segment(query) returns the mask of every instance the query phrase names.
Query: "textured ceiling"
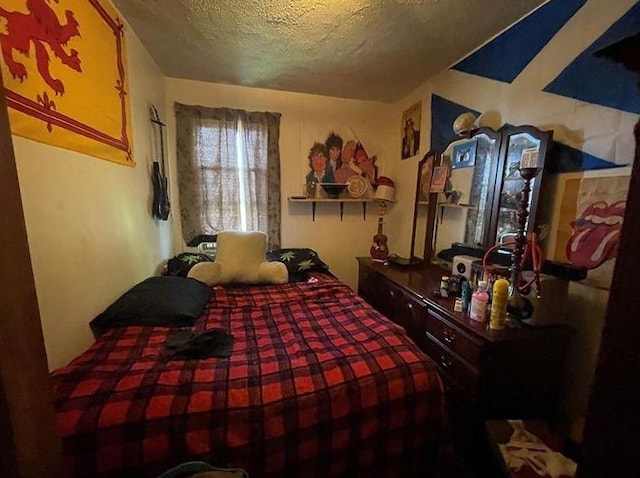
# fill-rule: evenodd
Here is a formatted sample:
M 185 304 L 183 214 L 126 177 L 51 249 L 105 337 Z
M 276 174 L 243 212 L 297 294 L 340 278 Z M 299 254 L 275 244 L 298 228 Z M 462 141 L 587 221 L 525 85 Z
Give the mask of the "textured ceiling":
M 358 99 L 393 102 L 436 73 L 447 67 L 541 4 L 545 0 L 114 0 L 115 4 L 134 29 L 165 75 L 171 77 Z

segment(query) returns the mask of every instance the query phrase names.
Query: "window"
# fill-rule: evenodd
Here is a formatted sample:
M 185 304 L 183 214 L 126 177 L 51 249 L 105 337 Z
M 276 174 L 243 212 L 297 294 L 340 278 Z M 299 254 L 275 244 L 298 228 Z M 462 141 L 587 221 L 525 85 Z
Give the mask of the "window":
M 274 113 L 259 113 L 223 108 L 208 108 L 176 104 L 177 157 L 179 194 L 183 237 L 186 243 L 197 234 L 214 234 L 223 230 L 257 230 L 265 232 L 269 238 L 269 247 L 279 247 L 280 229 L 280 173 L 278 143 L 280 114 Z

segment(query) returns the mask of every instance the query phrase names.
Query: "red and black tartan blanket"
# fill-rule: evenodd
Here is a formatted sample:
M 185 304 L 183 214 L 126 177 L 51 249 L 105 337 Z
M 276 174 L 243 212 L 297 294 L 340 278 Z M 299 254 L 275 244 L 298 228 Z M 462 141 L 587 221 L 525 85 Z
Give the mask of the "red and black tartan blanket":
M 176 329 L 136 326 L 114 329 L 101 336 L 84 354 L 53 374 L 58 419 L 69 476 L 155 476 L 184 461 L 201 460 L 223 466 L 245 468 L 251 477 L 412 476 L 430 469 L 446 430 L 442 386 L 434 366 L 407 336 L 404 330 L 376 312 L 347 286 L 325 274 L 316 274 L 311 282 L 275 286 L 215 287 L 211 300 L 194 326 L 197 331 L 219 328 L 228 329 L 235 339 L 231 357 L 194 360 L 170 360 L 164 342 Z

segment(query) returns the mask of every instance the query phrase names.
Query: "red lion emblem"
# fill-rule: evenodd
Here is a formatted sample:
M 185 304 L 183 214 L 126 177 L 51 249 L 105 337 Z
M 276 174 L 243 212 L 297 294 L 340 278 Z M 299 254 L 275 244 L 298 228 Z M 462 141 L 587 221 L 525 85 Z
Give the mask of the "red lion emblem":
M 60 59 L 63 64 L 78 72 L 82 71 L 77 50 L 71 49 L 68 54 L 64 48 L 71 37 L 80 36 L 79 25 L 72 11 L 66 9 L 65 13 L 67 24 L 61 24 L 53 9 L 49 6 L 50 0 L 26 0 L 26 7 L 30 13 L 10 12 L 0 7 L 0 16 L 6 19 L 6 34 L 0 33 L 0 44 L 4 60 L 12 76 L 23 81 L 27 76 L 27 71 L 24 65 L 14 60 L 13 55 L 14 50 L 28 58 L 31 42 L 34 46 L 38 72 L 44 80 L 54 91 L 56 95 L 63 95 L 65 90 L 62 81 L 51 76 L 49 69 L 50 57 L 46 46 L 47 44 L 56 57 Z

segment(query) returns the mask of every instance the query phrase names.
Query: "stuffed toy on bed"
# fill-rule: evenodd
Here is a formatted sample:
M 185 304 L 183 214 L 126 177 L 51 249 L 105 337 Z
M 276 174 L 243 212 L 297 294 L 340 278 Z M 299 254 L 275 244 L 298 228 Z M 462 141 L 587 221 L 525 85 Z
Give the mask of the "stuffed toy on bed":
M 205 262 L 199 263 L 192 267 L 187 276 L 211 285 L 235 283 L 250 284 L 280 284 L 287 283 L 289 278 L 287 268 L 282 262 L 270 262 L 266 260 L 267 238 L 266 233 L 255 231 L 246 232 L 230 231 L 224 231 L 217 234 L 217 252 L 214 262 Z

